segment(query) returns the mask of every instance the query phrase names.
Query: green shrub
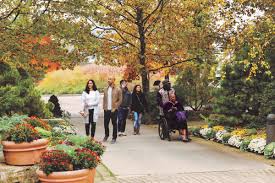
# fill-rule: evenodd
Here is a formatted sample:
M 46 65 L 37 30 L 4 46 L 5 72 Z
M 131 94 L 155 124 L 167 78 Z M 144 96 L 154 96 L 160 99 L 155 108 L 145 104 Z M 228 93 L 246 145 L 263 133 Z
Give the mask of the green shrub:
M 34 88 L 34 84 L 32 78 L 22 69 L 13 68 L 2 62 L 0 62 L 0 70 L 4 70 L 0 74 L 0 116 L 4 116 L 6 115 L 10 116 L 15 113 L 22 114 L 27 114 L 28 116 L 51 117 L 52 115 L 48 108 L 48 106 L 41 100 L 41 96 L 39 92 Z
M 247 151 L 248 149 L 248 145 L 250 144 L 251 140 L 251 138 L 249 137 L 245 137 L 247 138 L 244 138 L 240 146 L 240 150 L 243 151 Z
M 87 142 L 87 140 L 88 142 L 90 138 L 86 136 L 76 135 L 69 135 L 67 138 L 67 140 L 77 146 L 81 146 Z
M 144 123 L 148 124 L 153 123 L 157 123 L 157 119 L 159 116 L 159 110 L 158 105 L 156 99 L 157 91 L 153 91 L 155 92 L 149 92 L 147 96 L 148 109 L 149 109 L 148 113 L 145 113 L 144 117 L 143 118 Z
M 212 129 L 208 131 L 206 135 L 206 138 L 209 139 L 214 139 L 216 134 L 216 132 L 211 128 Z
M 264 156 L 268 159 L 274 157 L 275 143 L 275 142 L 273 142 L 269 144 L 265 147 L 264 152 Z
M 229 139 L 230 139 L 231 135 L 230 133 L 225 133 L 227 134 L 224 134 L 222 138 L 222 142 L 223 144 L 227 144 Z
M 246 135 L 249 136 L 257 134 L 257 129 L 253 128 L 249 129 L 246 129 Z
M 35 131 L 36 129 L 37 131 L 40 135 L 42 138 L 48 138 L 52 136 L 52 133 L 51 132 L 44 129 L 40 127 L 35 127 Z
M 210 84 L 211 81 L 208 76 L 209 76 L 210 70 L 209 65 L 205 64 L 202 64 L 188 63 L 185 68 L 178 74 L 175 85 L 174 87 L 177 93 L 177 95 L 181 97 L 183 103 L 191 107 L 194 111 L 198 111 L 208 104 L 209 104 L 210 100 L 212 97 L 210 92 L 212 88 Z
M 241 52 L 234 56 L 234 61 L 230 64 L 225 64 L 223 67 L 223 72 L 224 74 L 220 82 L 220 87 L 215 89 L 213 93 L 215 97 L 213 110 L 217 115 L 212 116 L 212 120 L 216 120 L 218 125 L 226 125 L 234 127 L 237 126 L 242 126 L 248 128 L 259 128 L 265 125 L 266 118 L 267 114 L 271 112 L 272 108 L 275 104 L 273 100 L 275 96 L 275 82 L 271 75 L 268 67 L 254 62 L 253 63 L 257 64 L 257 71 L 253 76 L 249 75 L 252 64 L 247 62 L 247 49 L 243 48 Z
M 76 155 L 75 151 L 76 147 L 75 146 L 71 146 L 63 144 L 59 144 L 55 146 L 55 149 L 58 150 L 63 151 L 71 157 L 74 158 L 75 154 Z

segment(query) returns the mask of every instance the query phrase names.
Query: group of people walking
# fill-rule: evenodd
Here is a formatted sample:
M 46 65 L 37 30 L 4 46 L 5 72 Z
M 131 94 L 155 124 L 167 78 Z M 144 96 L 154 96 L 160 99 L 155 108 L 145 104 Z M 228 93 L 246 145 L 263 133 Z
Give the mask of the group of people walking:
M 113 128 L 112 140 L 111 143 L 115 143 L 118 136 L 126 136 L 125 130 L 126 126 L 126 122 L 129 112 L 133 112 L 134 120 L 134 135 L 140 135 L 140 126 L 142 117 L 144 113 L 148 109 L 147 104 L 146 98 L 142 91 L 141 85 L 136 85 L 134 88 L 132 94 L 128 89 L 126 80 L 120 80 L 120 87 L 115 86 L 115 77 L 108 77 L 108 86 L 104 90 L 103 102 L 104 116 L 104 122 L 105 136 L 103 140 L 104 142 L 108 140 L 109 136 L 109 124 L 111 120 Z M 94 137 L 96 128 L 96 123 L 98 119 L 99 108 L 100 98 L 100 94 L 95 84 L 94 80 L 89 80 L 86 85 L 86 87 L 82 94 L 82 99 L 83 109 L 80 113 L 83 117 L 85 124 L 86 135 L 89 136 Z
M 104 123 L 105 135 L 103 142 L 107 141 L 109 137 L 109 123 L 112 122 L 113 130 L 112 139 L 111 143 L 115 143 L 118 136 L 126 136 L 125 130 L 126 126 L 126 122 L 129 112 L 133 112 L 134 121 L 133 125 L 134 131 L 134 135 L 140 135 L 140 126 L 143 114 L 149 110 L 145 96 L 142 91 L 141 85 L 135 85 L 133 92 L 129 91 L 126 80 L 120 80 L 120 87 L 115 86 L 115 77 L 108 77 L 108 86 L 104 90 L 103 95 Z M 157 91 L 157 101 L 160 111 L 160 115 L 166 118 L 171 126 L 176 126 L 173 128 L 179 129 L 182 139 L 185 142 L 189 141 L 186 114 L 182 105 L 178 100 L 174 90 L 168 80 L 166 80 L 161 83 L 158 93 Z M 84 117 L 86 134 L 88 136 L 94 137 L 96 128 L 96 123 L 98 120 L 100 98 L 100 94 L 93 79 L 89 80 L 86 85 L 85 89 L 82 94 L 83 111 L 79 113 Z

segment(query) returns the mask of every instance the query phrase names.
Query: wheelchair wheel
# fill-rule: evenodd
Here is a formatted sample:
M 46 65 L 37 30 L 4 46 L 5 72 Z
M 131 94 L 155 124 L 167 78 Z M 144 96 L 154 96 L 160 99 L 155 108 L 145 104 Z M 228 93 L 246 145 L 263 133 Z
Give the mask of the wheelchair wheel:
M 169 128 L 167 120 L 163 117 L 160 119 L 159 126 L 159 135 L 162 141 L 163 140 L 166 138 L 168 138 L 169 141 L 171 141 L 170 135 Z

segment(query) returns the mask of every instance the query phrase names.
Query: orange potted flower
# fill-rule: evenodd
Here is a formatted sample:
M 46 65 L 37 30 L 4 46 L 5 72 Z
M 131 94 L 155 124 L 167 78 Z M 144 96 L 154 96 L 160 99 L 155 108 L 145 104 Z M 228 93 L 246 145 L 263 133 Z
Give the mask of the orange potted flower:
M 100 162 L 100 157 L 94 152 L 89 149 L 85 148 L 78 148 L 71 146 L 61 145 L 64 150 L 49 150 L 43 153 L 41 157 L 41 160 L 39 164 L 39 169 L 37 170 L 37 174 L 41 182 L 44 183 L 68 182 L 73 183 L 89 183 L 94 182 L 94 177 L 91 177 L 91 170 L 95 169 Z
M 15 115 L 14 116 L 1 118 L 1 124 L 5 124 L 0 129 L 2 141 L 4 157 L 7 164 L 14 165 L 32 165 L 39 161 L 41 153 L 45 151 L 48 145 L 49 141 L 45 138 L 43 134 L 40 133 L 41 129 L 45 131 L 51 133 L 46 130 L 51 130 L 51 126 L 46 122 L 36 117 L 31 117 Z
M 36 129 L 31 125 L 26 122 L 23 122 L 18 124 L 7 133 L 6 136 L 2 142 L 5 161 L 7 164 L 14 165 L 32 165 L 39 161 L 39 160 L 41 153 L 45 151 L 48 145 L 49 140 L 45 139 L 42 139 L 40 135 Z

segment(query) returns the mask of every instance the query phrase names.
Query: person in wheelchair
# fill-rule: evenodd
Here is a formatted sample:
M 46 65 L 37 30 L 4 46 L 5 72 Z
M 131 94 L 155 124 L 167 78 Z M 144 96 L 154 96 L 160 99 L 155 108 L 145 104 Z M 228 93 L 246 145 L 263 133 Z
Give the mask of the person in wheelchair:
M 180 102 L 178 100 L 177 102 L 176 96 L 175 94 L 171 94 L 169 97 L 170 100 L 164 104 L 163 108 L 164 116 L 167 119 L 168 123 L 169 129 L 178 129 L 182 138 L 183 143 L 184 142 L 187 142 L 191 140 L 189 139 L 188 134 L 188 130 L 186 113 L 184 110 L 184 108 Z

